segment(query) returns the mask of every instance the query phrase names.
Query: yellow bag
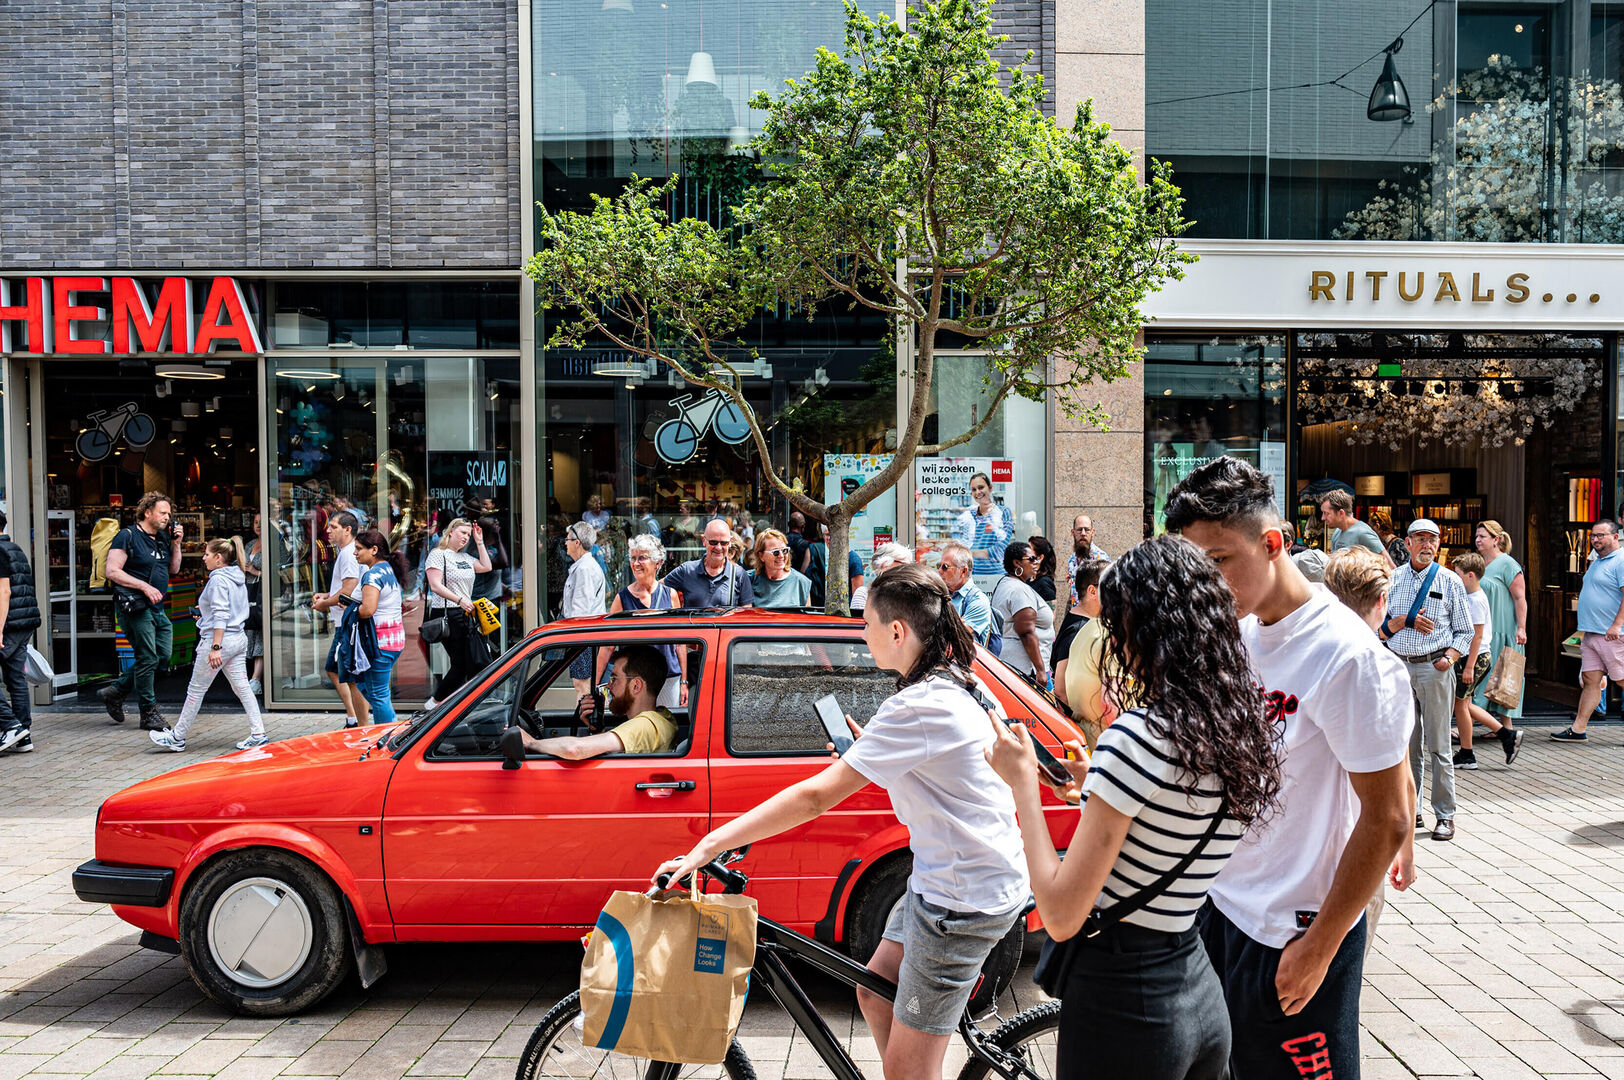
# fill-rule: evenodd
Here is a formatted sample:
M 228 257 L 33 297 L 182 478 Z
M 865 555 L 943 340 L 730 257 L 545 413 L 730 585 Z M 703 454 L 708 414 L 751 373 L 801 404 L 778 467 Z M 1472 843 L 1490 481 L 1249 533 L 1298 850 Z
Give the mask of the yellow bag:
M 637 892 L 615 891 L 604 908 L 589 941 L 581 972 L 580 993 L 584 1045 L 657 1061 L 690 1064 L 722 1063 L 742 1017 L 756 945 L 757 904 L 751 896 L 696 893 L 659 901 Z
M 500 614 L 495 604 L 489 598 L 481 597 L 474 600 L 474 610 L 473 615 L 478 625 L 479 632 L 483 635 L 488 635 L 500 627 Z

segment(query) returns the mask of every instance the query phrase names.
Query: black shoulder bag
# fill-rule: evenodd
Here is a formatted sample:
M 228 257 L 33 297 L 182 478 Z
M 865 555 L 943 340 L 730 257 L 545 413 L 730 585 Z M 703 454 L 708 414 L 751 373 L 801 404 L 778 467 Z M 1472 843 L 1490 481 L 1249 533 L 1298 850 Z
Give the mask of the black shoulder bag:
M 1078 950 L 1084 942 L 1096 937 L 1122 919 L 1144 907 L 1171 886 L 1192 864 L 1215 834 L 1225 815 L 1221 805 L 1200 840 L 1178 863 L 1150 885 L 1105 911 L 1093 910 L 1076 935 L 1060 941 L 1049 938 L 1042 947 L 1033 974 L 1033 981 L 1050 997 L 1059 998 L 1068 980 Z

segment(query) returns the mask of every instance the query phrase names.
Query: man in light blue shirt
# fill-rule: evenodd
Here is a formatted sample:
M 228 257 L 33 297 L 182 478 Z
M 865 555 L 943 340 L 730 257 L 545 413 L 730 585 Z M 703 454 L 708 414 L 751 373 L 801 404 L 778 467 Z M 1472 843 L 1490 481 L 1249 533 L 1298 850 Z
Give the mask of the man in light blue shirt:
M 1589 718 L 1601 699 L 1605 678 L 1624 682 L 1624 565 L 1624 556 L 1621 552 L 1619 523 L 1611 520 L 1595 522 L 1590 533 L 1590 542 L 1596 556 L 1584 576 L 1577 607 L 1577 627 L 1582 636 L 1581 655 L 1582 690 L 1575 719 L 1566 730 L 1552 734 L 1553 739 L 1564 742 L 1584 742 Z
M 961 542 L 953 541 L 944 545 L 938 570 L 952 597 L 955 607 L 980 644 L 987 646 L 992 628 L 992 609 L 989 599 L 972 580 L 973 556 L 969 547 Z

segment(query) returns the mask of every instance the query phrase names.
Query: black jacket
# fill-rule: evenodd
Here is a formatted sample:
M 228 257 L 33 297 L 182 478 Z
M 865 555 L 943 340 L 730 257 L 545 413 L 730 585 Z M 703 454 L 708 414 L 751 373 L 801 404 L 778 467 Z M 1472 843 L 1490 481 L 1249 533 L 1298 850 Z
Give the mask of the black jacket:
M 36 596 L 35 586 L 30 564 L 24 550 L 4 534 L 0 534 L 0 548 L 10 560 L 12 566 L 10 606 L 3 629 L 7 633 L 34 630 L 41 625 L 42 619 Z

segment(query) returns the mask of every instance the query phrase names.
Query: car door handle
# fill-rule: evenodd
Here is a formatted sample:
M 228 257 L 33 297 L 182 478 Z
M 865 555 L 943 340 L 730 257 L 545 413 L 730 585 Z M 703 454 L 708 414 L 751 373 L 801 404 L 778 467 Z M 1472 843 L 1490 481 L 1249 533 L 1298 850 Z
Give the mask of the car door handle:
M 640 782 L 635 785 L 635 789 L 639 791 L 661 790 L 682 791 L 691 791 L 696 789 L 696 782 L 691 780 L 674 780 L 670 781 L 662 781 Z

